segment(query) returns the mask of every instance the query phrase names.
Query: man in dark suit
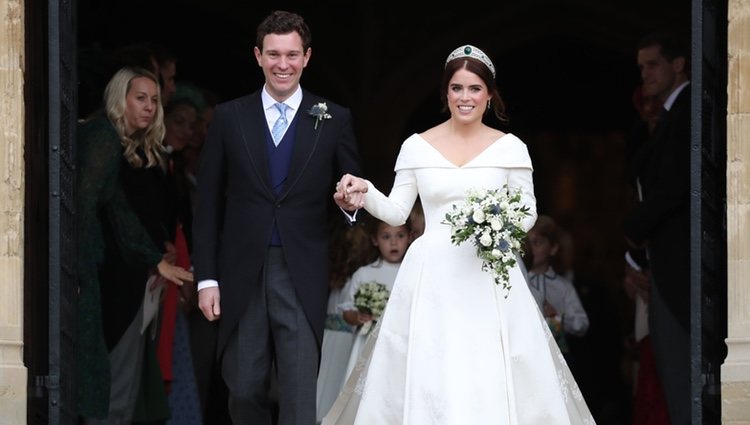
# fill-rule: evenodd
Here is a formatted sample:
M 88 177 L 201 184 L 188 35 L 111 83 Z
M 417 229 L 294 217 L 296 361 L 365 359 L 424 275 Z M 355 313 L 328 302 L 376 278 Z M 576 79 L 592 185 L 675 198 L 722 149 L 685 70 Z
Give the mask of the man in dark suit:
M 199 306 L 208 320 L 219 320 L 218 352 L 222 360 L 222 372 L 230 392 L 230 414 L 235 424 L 271 424 L 267 393 L 273 364 L 277 374 L 279 398 L 279 425 L 310 425 L 315 423 L 316 381 L 328 294 L 328 247 L 327 222 L 335 181 L 344 173 L 360 173 L 360 162 L 349 110 L 302 89 L 298 81 L 311 56 L 309 29 L 301 17 L 289 12 L 275 11 L 258 26 L 254 54 L 265 76 L 264 88 L 252 94 L 218 105 L 203 149 L 199 180 L 197 209 L 194 221 L 194 265 L 199 287 Z
M 632 158 L 631 168 L 639 186 L 640 201 L 625 219 L 625 236 L 632 248 L 646 248 L 651 279 L 649 294 L 649 327 L 657 370 L 665 393 L 671 424 L 676 425 L 690 424 L 691 409 L 690 390 L 690 184 L 690 121 L 689 50 L 679 39 L 669 34 L 654 34 L 646 37 L 639 43 L 637 57 L 643 83 L 644 95 L 655 96 L 663 103 L 663 108 L 651 138 L 642 144 Z

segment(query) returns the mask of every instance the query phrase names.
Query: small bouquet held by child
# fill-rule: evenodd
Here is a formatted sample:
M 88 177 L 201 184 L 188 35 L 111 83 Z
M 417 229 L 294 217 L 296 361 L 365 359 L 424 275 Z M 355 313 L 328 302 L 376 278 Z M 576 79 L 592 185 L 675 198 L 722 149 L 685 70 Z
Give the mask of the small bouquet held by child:
M 458 245 L 470 239 L 476 247 L 478 256 L 482 261 L 482 270 L 491 272 L 496 284 L 502 284 L 505 290 L 510 291 L 509 270 L 516 265 L 517 254 L 521 252 L 526 233 L 522 226 L 523 219 L 530 215 L 528 206 L 521 204 L 521 190 L 510 191 L 507 184 L 498 189 L 469 189 L 464 204 L 454 205 L 451 211 L 447 213 L 443 223 L 451 225 L 451 240 L 453 244 Z
M 354 300 L 355 307 L 361 312 L 372 316 L 373 320 L 364 324 L 361 331 L 363 335 L 367 335 L 371 329 L 373 322 L 378 320 L 384 310 L 390 294 L 385 284 L 374 281 L 361 284 L 355 293 Z

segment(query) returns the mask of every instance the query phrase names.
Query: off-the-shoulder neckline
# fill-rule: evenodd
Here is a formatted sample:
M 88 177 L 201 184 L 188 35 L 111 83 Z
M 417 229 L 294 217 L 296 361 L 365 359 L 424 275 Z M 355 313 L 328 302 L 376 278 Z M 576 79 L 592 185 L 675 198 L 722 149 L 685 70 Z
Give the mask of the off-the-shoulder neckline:
M 442 159 L 451 165 L 456 168 L 463 168 L 467 166 L 476 160 L 488 151 L 494 146 L 498 144 L 501 140 L 508 136 L 512 135 L 512 133 L 506 133 L 501 136 L 468 161 L 461 165 L 458 165 L 451 161 L 438 149 L 430 143 L 423 137 L 417 133 L 413 133 L 417 138 L 423 142 L 439 155 Z

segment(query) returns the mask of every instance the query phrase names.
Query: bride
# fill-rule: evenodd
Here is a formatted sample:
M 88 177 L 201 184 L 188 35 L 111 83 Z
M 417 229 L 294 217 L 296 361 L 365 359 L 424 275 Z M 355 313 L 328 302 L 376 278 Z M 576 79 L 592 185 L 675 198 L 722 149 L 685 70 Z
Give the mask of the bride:
M 391 425 L 464 424 L 595 424 L 591 414 L 533 298 L 518 263 L 510 270 L 509 291 L 496 284 L 492 274 L 482 270 L 482 261 L 471 244 L 452 245 L 449 226 L 443 223 L 452 206 L 463 202 L 468 188 L 498 189 L 507 184 L 511 190 L 521 190 L 521 201 L 531 212 L 521 225 L 527 231 L 536 220 L 531 161 L 524 143 L 511 133 L 505 134 L 482 123 L 482 116 L 491 110 L 502 120 L 504 109 L 495 81 L 495 68 L 489 57 L 476 47 L 467 45 L 455 49 L 447 58 L 440 91 L 450 119 L 404 141 L 396 161 L 394 186 L 387 197 L 367 180 L 344 174 L 333 197 L 338 205 L 348 211 L 363 207 L 372 215 L 394 226 L 405 222 L 418 195 L 422 202 L 425 218 L 425 233 L 412 244 L 402 263 L 379 328 L 373 331 L 352 375 L 322 424 Z

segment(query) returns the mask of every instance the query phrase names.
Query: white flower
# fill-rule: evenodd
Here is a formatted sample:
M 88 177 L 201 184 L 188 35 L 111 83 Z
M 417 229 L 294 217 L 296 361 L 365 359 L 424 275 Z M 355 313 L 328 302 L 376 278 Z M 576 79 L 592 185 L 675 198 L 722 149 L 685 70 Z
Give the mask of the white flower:
M 483 232 L 481 237 L 480 238 L 480 242 L 483 246 L 487 247 L 491 245 L 492 243 L 492 238 L 489 232 Z
M 480 209 L 476 209 L 478 210 L 475 210 L 472 216 L 472 220 L 473 219 L 475 223 L 479 224 L 483 223 L 485 219 L 485 215 L 483 211 Z
M 354 303 L 358 310 L 371 314 L 374 318 L 378 318 L 382 313 L 389 297 L 389 292 L 387 288 L 384 284 L 374 281 L 371 282 L 363 283 L 358 289 L 354 297 Z
M 521 190 L 516 190 L 511 193 L 506 184 L 502 188 L 489 190 L 481 188 L 467 190 L 467 198 L 462 204 L 454 206 L 446 215 L 444 223 L 451 225 L 451 240 L 456 246 L 469 239 L 475 245 L 478 257 L 482 260 L 482 269 L 491 273 L 496 283 L 509 290 L 509 270 L 516 265 L 516 252 L 521 251 L 521 242 L 527 234 L 521 226 L 523 219 L 529 215 L 529 207 L 521 204 Z
M 321 102 L 312 106 L 308 113 L 316 119 L 314 125 L 314 129 L 316 129 L 320 121 L 324 119 L 329 119 L 333 117 L 329 114 L 327 112 L 328 107 L 326 102 Z

